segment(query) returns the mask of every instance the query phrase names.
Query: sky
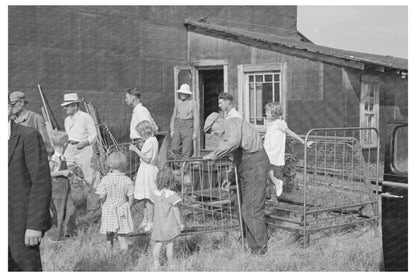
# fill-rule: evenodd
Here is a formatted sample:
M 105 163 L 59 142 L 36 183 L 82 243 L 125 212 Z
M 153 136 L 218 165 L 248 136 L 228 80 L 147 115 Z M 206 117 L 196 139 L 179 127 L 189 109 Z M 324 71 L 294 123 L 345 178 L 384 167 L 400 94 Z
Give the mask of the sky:
M 298 30 L 316 44 L 329 47 L 374 54 L 387 55 L 402 58 L 408 58 L 408 7 L 403 5 L 401 6 L 333 6 L 325 5 L 323 6 L 298 6 L 298 13 L 297 24 Z

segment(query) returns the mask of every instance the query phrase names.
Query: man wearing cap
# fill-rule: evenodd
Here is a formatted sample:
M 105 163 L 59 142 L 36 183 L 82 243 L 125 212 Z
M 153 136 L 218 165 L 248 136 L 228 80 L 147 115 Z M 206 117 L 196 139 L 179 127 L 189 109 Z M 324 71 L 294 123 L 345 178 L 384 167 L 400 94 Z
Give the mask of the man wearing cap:
M 234 117 L 225 120 L 217 113 L 212 113 L 207 118 L 205 122 L 204 129 L 206 133 L 210 132 L 222 138 L 217 148 L 212 152 L 202 158 L 212 160 L 217 160 L 233 152 L 233 154 L 239 177 L 242 197 L 242 212 L 243 222 L 245 226 L 245 234 L 249 248 L 253 254 L 264 254 L 267 250 L 267 229 L 265 223 L 265 216 L 266 178 L 267 170 L 269 163 L 268 157 L 263 147 L 263 144 L 259 134 L 255 128 L 246 121 L 240 118 Z
M 193 94 L 188 84 L 182 84 L 178 91 L 178 99 L 175 105 L 170 125 L 172 141 L 171 146 L 171 151 L 175 159 L 188 159 L 192 154 L 192 143 L 197 137 L 199 130 L 199 115 L 193 99 L 191 97 Z
M 45 123 L 41 115 L 27 109 L 28 102 L 26 98 L 24 92 L 16 91 L 11 93 L 9 97 L 12 107 L 13 119 L 15 123 L 34 128 L 40 133 L 45 144 L 46 150 L 49 155 L 53 154 L 54 150 L 52 146 L 47 132 Z
M 218 101 L 220 109 L 224 112 L 225 118 L 226 119 L 233 117 L 241 118 L 242 120 L 242 114 L 236 110 L 236 109 L 233 104 L 233 97 L 231 94 L 227 93 L 220 93 L 218 97 Z
M 98 198 L 95 193 L 94 184 L 96 177 L 96 170 L 93 165 L 95 164 L 93 161 L 93 145 L 96 141 L 97 133 L 94 121 L 90 115 L 80 110 L 79 104 L 82 100 L 79 99 L 77 93 L 69 93 L 64 95 L 64 103 L 61 104 L 64 108 L 68 116 L 66 117 L 64 122 L 65 130 L 68 135 L 68 145 L 64 154 L 66 159 L 68 168 L 78 165 L 81 169 L 88 187 L 87 198 L 87 209 L 92 210 L 99 207 Z
M 13 107 L 9 99 L 8 114 L 8 132 L 9 136 L 8 143 L 8 271 L 42 271 L 42 268 L 39 245 L 42 237 L 47 230 L 51 227 L 49 207 L 51 196 L 51 178 L 47 155 L 41 135 L 33 128 L 14 123 L 11 119 Z

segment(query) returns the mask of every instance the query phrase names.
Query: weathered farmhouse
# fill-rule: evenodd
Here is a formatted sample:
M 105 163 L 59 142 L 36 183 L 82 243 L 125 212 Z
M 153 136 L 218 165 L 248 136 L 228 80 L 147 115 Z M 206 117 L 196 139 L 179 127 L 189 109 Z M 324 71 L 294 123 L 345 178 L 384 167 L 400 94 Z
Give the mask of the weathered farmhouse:
M 380 130 L 382 146 L 387 122 L 391 120 L 407 120 L 408 109 L 407 60 L 398 58 L 347 51 L 316 45 L 297 31 L 297 6 L 68 6 L 9 6 L 9 91 L 22 90 L 28 95 L 31 108 L 39 113 L 41 102 L 36 85 L 41 84 L 55 115 L 62 126 L 64 113 L 60 106 L 64 93 L 77 92 L 83 97 L 92 100 L 97 108 L 101 121 L 107 124 L 120 141 L 127 140 L 131 110 L 125 105 L 123 89 L 135 86 L 142 90 L 142 102 L 147 106 L 162 130 L 167 130 L 174 103 L 175 91 L 182 83 L 190 84 L 199 107 L 202 121 L 213 111 L 217 111 L 217 95 L 222 92 L 232 93 L 245 119 L 264 131 L 264 105 L 272 100 L 282 102 L 286 119 L 291 129 L 300 134 L 304 134 L 310 129 L 316 127 L 376 127 Z M 375 147 L 375 137 L 364 134 L 361 139 L 362 147 Z M 198 143 L 202 149 L 205 145 L 205 138 L 202 134 Z

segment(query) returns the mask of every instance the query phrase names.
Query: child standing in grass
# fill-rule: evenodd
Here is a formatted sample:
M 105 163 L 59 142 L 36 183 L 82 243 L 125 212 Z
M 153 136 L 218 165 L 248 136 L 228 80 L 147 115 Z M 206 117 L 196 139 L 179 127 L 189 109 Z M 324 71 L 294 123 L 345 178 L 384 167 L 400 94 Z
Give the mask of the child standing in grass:
M 169 265 L 172 265 L 173 259 L 173 244 L 174 240 L 180 233 L 184 229 L 184 225 L 181 223 L 181 219 L 179 209 L 177 205 L 182 199 L 172 190 L 174 186 L 174 176 L 171 170 L 164 168 L 157 175 L 157 188 L 154 192 L 153 201 L 154 199 L 154 225 L 152 235 L 151 237 L 154 242 L 153 253 L 153 261 L 154 269 L 159 269 L 160 265 L 159 259 L 161 247 L 164 245 L 166 246 L 166 253 Z
M 268 173 L 269 178 L 274 185 L 276 192 L 276 196 L 280 196 L 283 191 L 283 168 L 285 164 L 285 154 L 286 134 L 296 139 L 304 144 L 304 140 L 288 128 L 287 124 L 282 117 L 283 113 L 283 107 L 277 102 L 273 102 L 266 104 L 265 109 L 266 116 L 269 122 L 264 140 L 264 147 L 270 161 L 270 167 Z M 308 148 L 312 143 L 313 142 L 308 142 Z
M 153 126 L 149 121 L 145 120 L 138 123 L 135 130 L 140 134 L 141 138 L 145 141 L 142 147 L 141 151 L 134 145 L 130 145 L 129 150 L 136 152 L 140 159 L 140 166 L 136 176 L 134 198 L 144 202 L 145 206 L 143 220 L 139 226 L 140 229 L 144 228 L 145 233 L 151 231 L 153 224 L 153 209 L 152 196 L 156 186 L 156 180 L 158 169 L 156 165 L 158 152 L 158 142 L 153 133 L 154 131 Z
M 120 243 L 120 250 L 128 250 L 127 235 L 133 231 L 133 223 L 130 209 L 132 208 L 133 202 L 134 187 L 132 181 L 123 173 L 127 165 L 127 158 L 120 152 L 114 152 L 107 158 L 107 164 L 111 171 L 101 180 L 96 192 L 99 196 L 99 199 L 103 202 L 102 207 L 102 212 L 100 233 L 106 235 L 112 249 L 114 242 L 113 242 L 115 234 L 118 234 L 118 239 Z

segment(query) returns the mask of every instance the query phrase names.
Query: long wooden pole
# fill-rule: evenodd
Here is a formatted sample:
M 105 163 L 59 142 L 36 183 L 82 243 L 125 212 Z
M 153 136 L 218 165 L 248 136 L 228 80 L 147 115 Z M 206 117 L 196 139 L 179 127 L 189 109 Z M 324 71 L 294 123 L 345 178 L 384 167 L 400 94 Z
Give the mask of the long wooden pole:
M 40 84 L 37 84 L 40 95 L 43 105 L 45 112 L 46 117 L 48 122 L 49 122 L 51 128 L 52 128 L 52 124 L 49 113 L 44 97 L 44 95 L 40 86 Z

